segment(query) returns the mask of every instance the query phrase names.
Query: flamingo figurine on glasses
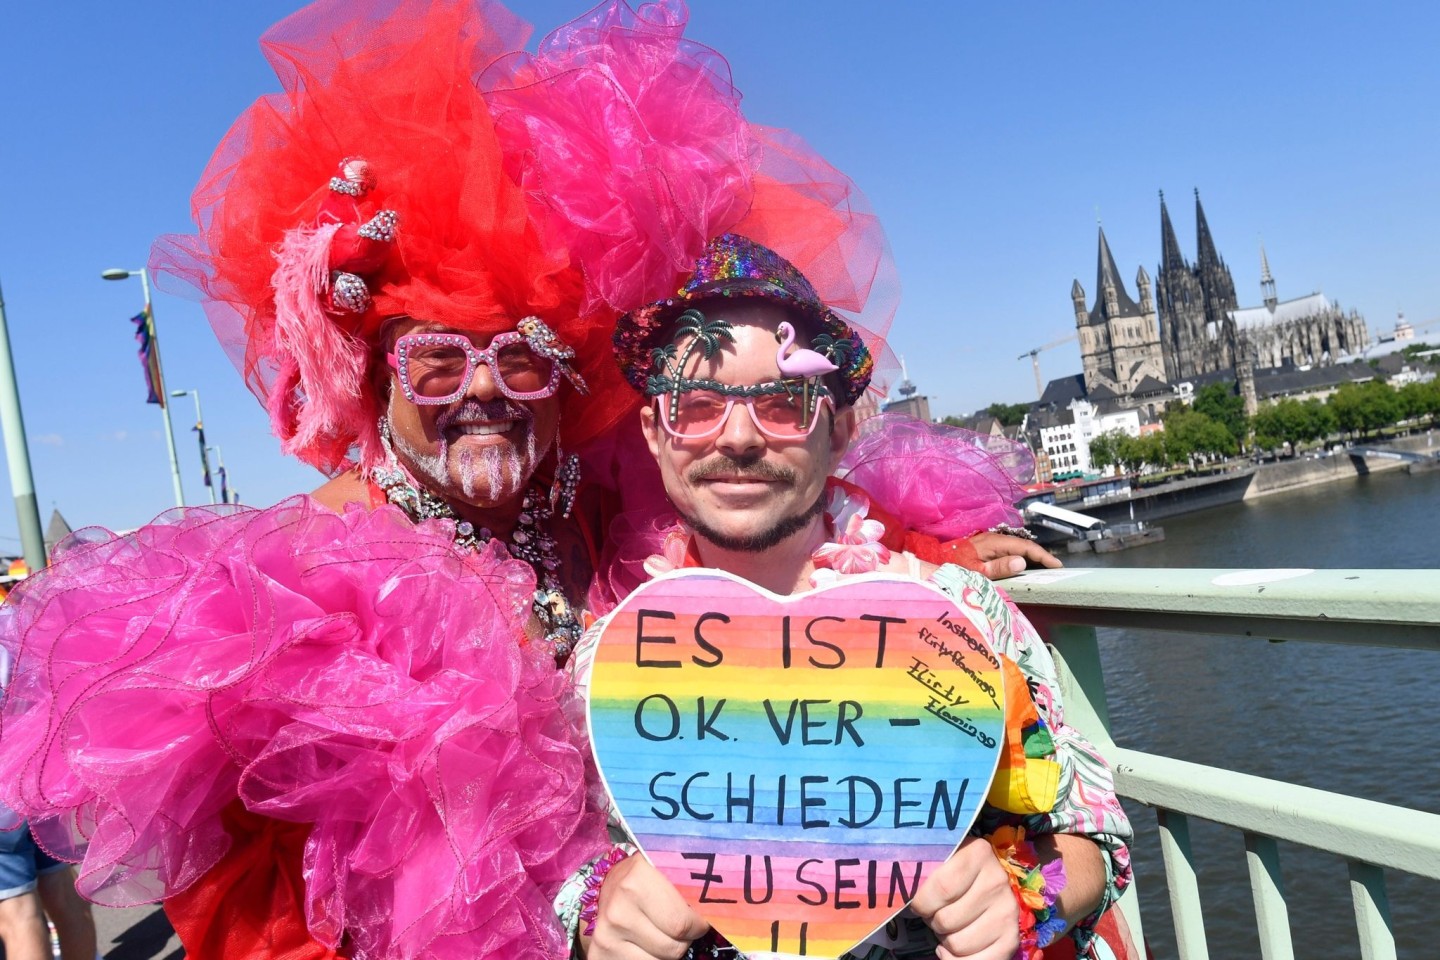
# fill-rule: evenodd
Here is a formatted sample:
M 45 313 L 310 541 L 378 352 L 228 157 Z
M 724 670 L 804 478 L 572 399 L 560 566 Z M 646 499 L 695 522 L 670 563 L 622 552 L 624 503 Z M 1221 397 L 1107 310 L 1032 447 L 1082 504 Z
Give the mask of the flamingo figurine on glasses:
M 790 322 L 781 322 L 777 328 L 777 336 L 781 341 L 776 353 L 776 363 L 782 375 L 787 378 L 806 378 L 820 376 L 838 370 L 838 366 L 830 361 L 826 356 L 814 350 L 803 348 L 796 350 L 787 356 L 787 352 L 794 344 L 796 333 Z
M 808 427 L 812 413 L 811 390 L 811 379 L 838 370 L 838 366 L 821 353 L 807 348 L 798 349 L 787 355 L 796 338 L 795 328 L 788 322 L 780 322 L 775 333 L 780 341 L 776 356 L 777 367 L 785 379 L 802 379 L 803 426 Z

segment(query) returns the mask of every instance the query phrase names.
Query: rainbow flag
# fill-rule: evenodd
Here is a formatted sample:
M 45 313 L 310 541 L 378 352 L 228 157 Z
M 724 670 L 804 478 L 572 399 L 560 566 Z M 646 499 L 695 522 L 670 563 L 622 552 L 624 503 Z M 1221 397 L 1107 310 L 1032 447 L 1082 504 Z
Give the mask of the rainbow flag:
M 137 351 L 144 373 L 148 393 L 146 402 L 165 406 L 166 391 L 163 382 L 158 343 L 153 324 L 153 310 L 148 302 L 141 313 L 131 318 L 131 322 L 135 325 L 135 338 L 139 346 Z

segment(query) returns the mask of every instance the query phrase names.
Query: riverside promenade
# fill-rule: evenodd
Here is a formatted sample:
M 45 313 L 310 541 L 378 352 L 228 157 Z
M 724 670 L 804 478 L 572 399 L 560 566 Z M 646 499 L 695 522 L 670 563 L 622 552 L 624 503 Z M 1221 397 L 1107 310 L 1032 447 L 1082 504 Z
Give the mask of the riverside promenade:
M 1244 496 L 1249 500 L 1368 474 L 1403 469 L 1408 465 L 1403 460 L 1380 457 L 1352 457 L 1346 450 L 1337 449 L 1322 455 L 1311 453 L 1287 460 L 1261 465 Z M 1367 444 L 1357 441 L 1355 445 L 1432 456 L 1440 450 L 1440 434 L 1428 430 L 1426 433 Z
M 1401 459 L 1383 456 L 1355 456 L 1339 446 L 1333 451 L 1304 453 L 1296 457 L 1254 465 L 1244 458 L 1232 459 L 1221 472 L 1182 478 L 1122 492 L 1094 496 L 1093 488 L 1107 482 L 1102 480 L 1083 487 L 1059 487 L 1023 500 L 1040 499 L 1109 522 L 1140 521 L 1151 524 L 1176 516 L 1295 491 L 1371 474 L 1405 470 L 1410 464 Z M 1440 432 L 1433 430 L 1420 434 L 1355 446 L 1433 457 L 1440 449 Z M 1045 545 L 1064 543 L 1069 537 L 1042 529 L 1036 531 Z

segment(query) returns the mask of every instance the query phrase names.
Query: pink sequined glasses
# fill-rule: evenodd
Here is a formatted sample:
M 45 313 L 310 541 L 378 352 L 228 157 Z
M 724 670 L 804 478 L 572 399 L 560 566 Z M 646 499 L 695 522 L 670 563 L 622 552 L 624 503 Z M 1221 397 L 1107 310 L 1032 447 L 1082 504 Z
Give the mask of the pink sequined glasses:
M 498 334 L 485 349 L 479 351 L 465 335 L 445 333 L 417 333 L 401 336 L 386 359 L 397 372 L 402 392 L 406 399 L 418 405 L 438 405 L 454 402 L 466 392 L 476 370 L 482 362 L 489 368 L 500 393 L 513 400 L 535 400 L 555 395 L 562 373 L 560 364 L 533 351 L 524 336 L 516 331 Z

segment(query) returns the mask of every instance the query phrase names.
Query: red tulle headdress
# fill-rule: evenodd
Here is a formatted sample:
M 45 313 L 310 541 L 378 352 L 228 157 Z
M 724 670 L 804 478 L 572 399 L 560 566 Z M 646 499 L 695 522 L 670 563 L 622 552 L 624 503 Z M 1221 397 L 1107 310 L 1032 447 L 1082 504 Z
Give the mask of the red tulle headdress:
M 712 239 L 738 232 L 781 254 L 812 282 L 820 298 L 862 336 L 878 363 L 878 384 L 892 368 L 884 342 L 899 292 L 882 230 L 853 183 L 792 134 L 746 123 L 724 58 L 682 36 L 688 15 L 682 0 L 663 0 L 637 8 L 612 0 L 545 37 L 534 55 L 518 53 L 528 28 L 497 4 L 476 0 L 321 0 L 272 28 L 261 42 L 284 90 L 255 102 L 223 139 L 192 198 L 198 235 L 162 238 L 151 259 L 160 279 L 179 278 L 199 290 L 220 341 L 268 409 L 284 450 L 327 471 L 379 462 L 383 389 L 374 371 L 382 323 L 406 315 L 477 333 L 498 333 L 535 314 L 573 348 L 591 397 L 562 393 L 564 439 L 573 448 L 603 435 L 637 405 L 609 351 L 614 317 L 674 294 Z
M 267 31 L 261 45 L 284 90 L 261 99 L 242 115 L 219 146 L 192 199 L 198 235 L 162 238 L 151 260 L 158 273 L 187 281 L 201 291 L 212 326 L 252 390 L 266 404 L 283 450 L 332 473 L 352 459 L 367 467 L 382 457 L 377 426 L 384 398 L 373 375 L 382 323 L 390 317 L 410 316 L 481 334 L 511 330 L 522 317 L 537 315 L 578 352 L 577 365 L 596 395 L 581 402 L 566 389 L 563 421 L 567 444 L 579 443 L 605 430 L 630 408 L 607 352 L 613 314 L 581 311 L 586 289 L 581 269 L 537 228 L 535 210 L 508 165 L 488 107 L 474 80 L 485 66 L 521 46 L 529 29 L 500 6 L 475 0 L 323 0 Z

